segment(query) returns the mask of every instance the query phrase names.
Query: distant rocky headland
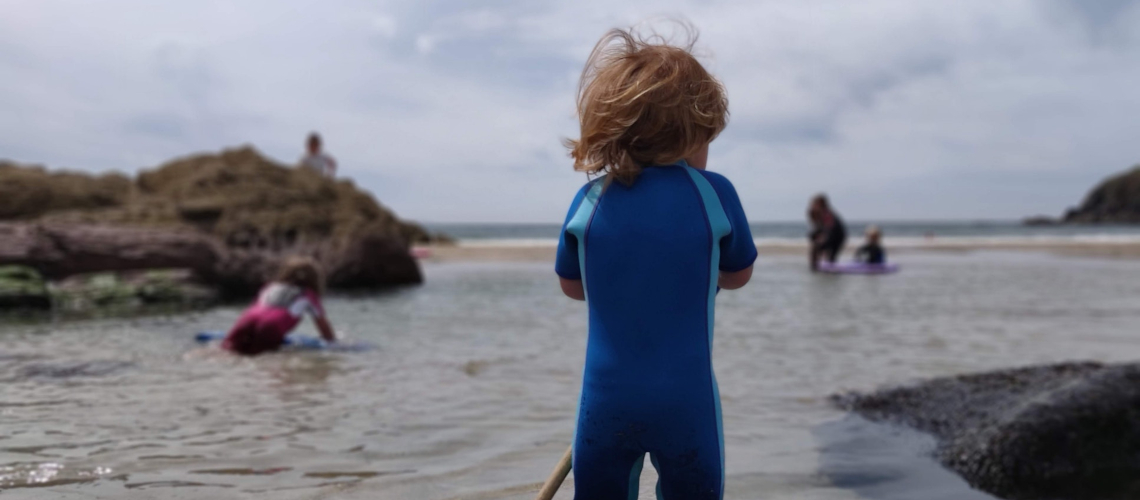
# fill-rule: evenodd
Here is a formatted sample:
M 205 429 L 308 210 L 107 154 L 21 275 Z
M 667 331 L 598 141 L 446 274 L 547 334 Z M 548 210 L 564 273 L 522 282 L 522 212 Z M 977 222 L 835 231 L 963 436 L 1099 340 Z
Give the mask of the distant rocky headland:
M 213 154 L 202 154 L 176 159 L 131 178 L 121 174 L 88 175 L 0 161 L 0 306 L 41 306 L 86 294 L 96 296 L 87 302 L 125 298 L 138 302 L 171 300 L 196 303 L 250 296 L 272 275 L 281 257 L 297 254 L 310 255 L 323 264 L 330 289 L 356 289 L 421 283 L 420 268 L 408 251 L 412 244 L 440 239 L 416 224 L 402 220 L 348 180 L 326 178 L 314 171 L 278 164 L 248 146 Z M 91 293 L 90 282 L 99 290 Z
M 1105 180 L 1088 193 L 1081 205 L 1071 209 L 1060 219 L 1043 216 L 1027 218 L 1024 223 L 1031 225 L 1042 225 L 1063 223 L 1082 224 L 1140 224 L 1140 164 L 1130 169 Z

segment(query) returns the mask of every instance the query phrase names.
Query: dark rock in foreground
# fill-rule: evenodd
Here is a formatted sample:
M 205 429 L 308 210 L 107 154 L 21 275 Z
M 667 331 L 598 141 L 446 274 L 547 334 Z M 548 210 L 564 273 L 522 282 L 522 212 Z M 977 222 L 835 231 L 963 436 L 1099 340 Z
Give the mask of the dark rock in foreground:
M 1091 191 L 1080 206 L 1069 211 L 1064 218 L 1064 222 L 1075 223 L 1140 223 L 1140 166 L 1136 166 L 1129 171 L 1119 174 L 1104 181 Z
M 1140 498 L 1140 364 L 1106 365 L 1095 363 L 1072 363 L 935 379 L 910 386 L 863 394 L 857 393 L 833 396 L 834 403 L 874 421 L 902 424 L 934 435 L 938 441 L 935 457 L 975 487 L 1003 498 L 1018 500 L 1075 499 L 1087 500 Z

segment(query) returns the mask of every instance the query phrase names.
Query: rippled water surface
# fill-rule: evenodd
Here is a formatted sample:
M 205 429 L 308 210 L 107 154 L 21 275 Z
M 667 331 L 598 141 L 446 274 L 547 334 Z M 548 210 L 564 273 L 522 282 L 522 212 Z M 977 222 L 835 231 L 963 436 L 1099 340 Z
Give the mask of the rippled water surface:
M 550 265 L 539 263 L 427 263 L 425 285 L 377 296 L 331 298 L 326 304 L 335 326 L 350 336 L 378 344 L 376 351 L 349 353 L 293 352 L 241 359 L 190 343 L 195 330 L 226 328 L 240 312 L 237 307 L 179 316 L 50 324 L 3 324 L 0 334 L 0 498 L 318 498 L 453 499 L 530 498 L 570 441 L 585 343 L 585 307 L 560 296 Z M 826 395 L 945 374 L 1068 359 L 1129 360 L 1140 356 L 1140 261 L 1065 258 L 1017 253 L 919 254 L 901 256 L 904 272 L 890 277 L 811 276 L 798 257 L 764 258 L 750 287 L 719 296 L 715 361 L 723 399 L 730 499 L 959 498 L 952 475 L 938 497 L 916 477 L 939 472 L 885 464 L 880 440 L 827 405 Z M 651 498 L 652 471 L 647 470 L 641 497 Z M 907 441 L 910 448 L 926 446 L 918 437 Z M 569 498 L 569 483 L 558 498 Z

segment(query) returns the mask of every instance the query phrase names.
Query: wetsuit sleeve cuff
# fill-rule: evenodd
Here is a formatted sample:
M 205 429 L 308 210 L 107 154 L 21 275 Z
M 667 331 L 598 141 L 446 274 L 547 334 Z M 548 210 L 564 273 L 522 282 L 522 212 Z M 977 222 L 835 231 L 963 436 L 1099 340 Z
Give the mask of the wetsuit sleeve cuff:
M 580 273 L 570 272 L 563 270 L 556 269 L 555 271 L 558 276 L 564 279 L 571 280 L 582 280 Z
M 742 271 L 752 266 L 758 258 L 758 252 L 754 249 L 751 253 L 751 255 L 741 263 L 736 265 L 722 265 L 718 267 L 721 272 L 726 272 L 730 273 Z

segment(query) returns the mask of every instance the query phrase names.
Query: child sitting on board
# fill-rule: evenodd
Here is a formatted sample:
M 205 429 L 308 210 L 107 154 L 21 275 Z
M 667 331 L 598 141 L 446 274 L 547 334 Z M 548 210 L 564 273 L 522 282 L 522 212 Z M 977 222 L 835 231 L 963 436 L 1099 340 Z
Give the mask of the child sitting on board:
M 230 330 L 221 344 L 223 348 L 245 355 L 254 355 L 280 348 L 288 335 L 298 324 L 305 314 L 311 316 L 323 339 L 334 343 L 336 337 L 326 317 L 320 301 L 324 286 L 323 274 L 314 259 L 302 257 L 293 257 L 284 262 L 276 278 L 262 289 L 255 303 L 245 311 Z
M 864 264 L 873 265 L 884 265 L 886 262 L 886 253 L 880 244 L 881 240 L 881 230 L 876 226 L 871 226 L 866 229 L 865 234 L 866 239 L 864 245 L 857 249 L 855 256 L 856 261 Z
M 567 141 L 576 170 L 599 176 L 581 188 L 572 202 L 560 238 L 555 266 L 565 295 L 588 303 L 589 329 L 584 375 L 573 455 L 576 500 L 607 500 L 634 498 L 646 453 L 659 473 L 659 491 L 665 500 L 721 500 L 724 488 L 724 455 L 719 396 L 711 361 L 714 307 L 717 288 L 738 289 L 749 281 L 757 252 L 742 205 L 729 179 L 705 170 L 709 145 L 727 124 L 727 101 L 723 87 L 690 53 L 691 43 L 679 48 L 620 29 L 605 35 L 592 52 L 583 73 L 578 100 L 581 138 Z

